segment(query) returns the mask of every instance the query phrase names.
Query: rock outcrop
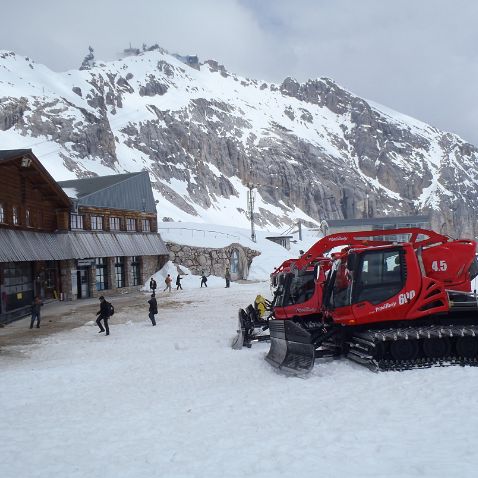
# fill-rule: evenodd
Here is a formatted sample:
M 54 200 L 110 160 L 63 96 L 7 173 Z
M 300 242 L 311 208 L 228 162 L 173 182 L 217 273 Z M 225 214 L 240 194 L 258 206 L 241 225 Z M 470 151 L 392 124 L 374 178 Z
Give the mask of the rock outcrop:
M 235 222 L 245 219 L 247 184 L 253 184 L 256 189 L 256 221 L 258 225 L 278 228 L 293 223 L 298 217 L 316 223 L 323 219 L 359 218 L 368 215 L 410 215 L 430 212 L 435 229 L 457 236 L 477 236 L 475 212 L 478 200 L 478 149 L 456 136 L 359 98 L 329 79 L 315 79 L 302 84 L 290 78 L 277 85 L 238 77 L 213 60 L 201 64 L 198 72 L 160 49 L 77 72 L 55 73 L 27 59 L 8 52 L 0 52 L 0 138 L 14 138 L 20 148 L 44 143 L 52 174 L 61 171 L 83 176 L 149 169 L 160 201 L 168 201 L 182 217 L 199 217 L 206 211 L 221 211 Z

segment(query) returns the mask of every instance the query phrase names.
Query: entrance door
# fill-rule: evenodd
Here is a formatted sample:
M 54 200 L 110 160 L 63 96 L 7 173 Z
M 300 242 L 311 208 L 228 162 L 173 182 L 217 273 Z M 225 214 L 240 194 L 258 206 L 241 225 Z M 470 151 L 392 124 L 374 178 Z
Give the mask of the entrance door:
M 89 268 L 82 268 L 77 271 L 77 282 L 78 298 L 87 298 L 90 296 L 89 289 Z

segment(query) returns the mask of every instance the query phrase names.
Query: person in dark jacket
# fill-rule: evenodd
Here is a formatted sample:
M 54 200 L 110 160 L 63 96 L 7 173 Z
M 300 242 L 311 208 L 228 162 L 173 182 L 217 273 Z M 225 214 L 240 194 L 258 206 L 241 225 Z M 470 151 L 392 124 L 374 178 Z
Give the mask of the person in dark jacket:
M 207 278 L 204 271 L 202 271 L 201 280 L 201 289 L 203 286 L 203 284 L 206 288 L 207 286 Z
M 152 294 L 150 300 L 148 300 L 149 306 L 149 317 L 151 321 L 153 326 L 157 326 L 156 325 L 155 315 L 158 313 L 157 306 L 157 301 L 154 294 Z
M 31 318 L 30 329 L 32 329 L 34 325 L 35 320 L 36 318 L 37 323 L 36 327 L 39 328 L 40 326 L 40 311 L 43 304 L 40 297 L 38 296 L 37 295 L 32 303 L 31 310 Z
M 180 274 L 178 274 L 177 277 L 176 282 L 177 290 L 181 289 L 182 291 L 183 289 L 181 283 L 182 278 Z
M 150 282 L 149 286 L 152 291 L 153 296 L 155 296 L 155 291 L 157 287 L 157 284 L 154 278 L 152 277 L 150 281 Z
M 229 269 L 230 268 L 226 268 L 225 276 L 226 286 L 224 287 L 228 288 L 230 287 L 230 283 L 231 275 Z
M 99 296 L 100 304 L 100 310 L 95 314 L 99 316 L 96 321 L 96 322 L 100 329 L 99 333 L 105 332 L 106 329 L 106 335 L 109 335 L 109 331 L 108 320 L 110 316 L 109 303 L 105 300 L 104 296 Z M 101 323 L 102 319 L 104 323 L 104 328 Z

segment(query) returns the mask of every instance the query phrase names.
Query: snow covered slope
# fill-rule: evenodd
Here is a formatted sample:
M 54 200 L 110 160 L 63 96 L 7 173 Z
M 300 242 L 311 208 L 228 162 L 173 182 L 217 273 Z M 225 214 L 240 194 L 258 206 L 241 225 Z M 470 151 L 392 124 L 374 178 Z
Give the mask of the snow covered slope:
M 264 343 L 239 351 L 230 349 L 230 340 L 236 329 L 237 309 L 252 301 L 257 292 L 268 293 L 267 283 L 199 288 L 198 281 L 178 292 L 158 294 L 158 326 L 152 327 L 147 316 L 146 297 L 118 297 L 114 300 L 116 311 L 108 338 L 98 333 L 93 321 L 98 302 L 92 298 L 61 314 L 64 303 L 46 305 L 43 312 L 44 328 L 28 332 L 52 331 L 32 344 L 23 342 L 1 349 L 0 396 L 2 407 L 0 474 L 3 478 L 169 477 L 202 478 L 352 477 L 357 478 L 473 478 L 478 464 L 476 445 L 478 417 L 473 411 L 478 393 L 478 367 L 450 367 L 375 374 L 345 359 L 318 364 L 306 379 L 283 376 L 263 360 L 269 344 Z M 0 330 L 1 341 L 17 329 L 28 331 L 28 318 Z M 53 334 L 61 328 L 55 313 L 79 327 Z
M 97 174 L 101 175 L 146 169 L 150 171 L 159 205 L 159 216 L 180 220 L 247 226 L 246 209 L 247 183 L 257 185 L 256 203 L 257 221 L 262 228 L 279 228 L 299 218 L 312 223 L 321 219 L 362 217 L 367 211 L 375 215 L 416 213 L 432 210 L 434 227 L 455 234 L 474 234 L 478 176 L 477 168 L 478 150 L 457 137 L 358 97 L 325 77 L 300 84 L 288 77 L 281 85 L 243 78 L 228 72 L 214 61 L 205 62 L 197 69 L 191 68 L 161 48 L 117 61 L 99 64 L 89 70 L 55 73 L 44 66 L 10 52 L 0 52 L 0 144 L 2 149 L 30 147 L 58 180 Z

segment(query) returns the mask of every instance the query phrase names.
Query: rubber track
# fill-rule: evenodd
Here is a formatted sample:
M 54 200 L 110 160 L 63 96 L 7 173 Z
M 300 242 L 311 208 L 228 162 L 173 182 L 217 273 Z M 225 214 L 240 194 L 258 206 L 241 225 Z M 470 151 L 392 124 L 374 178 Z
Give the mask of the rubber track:
M 445 337 L 452 338 L 467 336 L 478 337 L 478 326 L 444 325 L 435 325 L 425 327 L 372 330 L 356 333 L 349 342 L 350 350 L 347 357 L 352 360 L 361 364 L 373 371 L 401 371 L 424 368 L 456 366 L 478 366 L 478 357 L 470 358 L 455 356 L 435 358 L 428 358 L 420 357 L 414 360 L 402 361 L 374 358 L 375 349 L 379 343 L 400 340 L 413 340 L 439 338 Z

